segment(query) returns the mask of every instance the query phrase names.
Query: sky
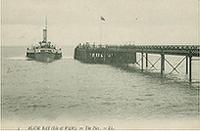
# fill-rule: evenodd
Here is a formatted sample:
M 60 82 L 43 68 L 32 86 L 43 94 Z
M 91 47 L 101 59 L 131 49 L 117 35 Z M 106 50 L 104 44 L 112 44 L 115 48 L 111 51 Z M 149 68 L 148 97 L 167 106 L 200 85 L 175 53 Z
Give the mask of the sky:
M 121 44 L 132 43 L 153 44 L 193 44 L 198 42 L 198 0 L 2 0 L 2 29 L 3 45 L 29 45 L 42 40 L 42 30 L 44 26 L 45 17 L 47 17 L 48 29 L 48 39 L 58 45 L 76 45 L 82 42 L 94 42 L 97 44 Z M 100 19 L 101 16 L 105 18 L 105 22 Z

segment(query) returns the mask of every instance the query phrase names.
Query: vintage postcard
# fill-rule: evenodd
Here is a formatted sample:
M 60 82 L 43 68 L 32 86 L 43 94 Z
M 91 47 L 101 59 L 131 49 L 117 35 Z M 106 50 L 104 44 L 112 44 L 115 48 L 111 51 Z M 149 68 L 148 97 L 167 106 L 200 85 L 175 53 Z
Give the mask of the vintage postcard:
M 1 0 L 1 130 L 109 130 L 164 129 L 200 129 L 200 90 L 199 86 L 200 80 L 200 47 L 199 43 L 200 39 L 199 25 L 200 21 L 200 0 Z

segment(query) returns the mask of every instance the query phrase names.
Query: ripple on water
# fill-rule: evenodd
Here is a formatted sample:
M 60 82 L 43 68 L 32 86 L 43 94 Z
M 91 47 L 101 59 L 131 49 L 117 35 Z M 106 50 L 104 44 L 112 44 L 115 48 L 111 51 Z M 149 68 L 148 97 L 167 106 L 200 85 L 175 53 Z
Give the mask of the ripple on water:
M 140 101 L 145 101 L 145 99 L 141 98 L 135 98 L 135 100 Z
M 116 103 L 115 102 L 111 102 L 105 101 L 106 102 L 101 102 L 101 105 L 107 105 L 105 106 L 115 105 Z
M 154 96 L 154 94 L 145 94 L 145 96 Z
M 26 107 L 31 108 L 44 108 L 48 107 L 48 104 L 31 104 L 33 105 L 29 105 Z
M 79 104 L 74 104 L 67 106 L 67 108 L 74 108 L 80 106 Z
M 91 96 L 90 99 L 95 99 L 96 100 L 102 98 L 98 96 Z

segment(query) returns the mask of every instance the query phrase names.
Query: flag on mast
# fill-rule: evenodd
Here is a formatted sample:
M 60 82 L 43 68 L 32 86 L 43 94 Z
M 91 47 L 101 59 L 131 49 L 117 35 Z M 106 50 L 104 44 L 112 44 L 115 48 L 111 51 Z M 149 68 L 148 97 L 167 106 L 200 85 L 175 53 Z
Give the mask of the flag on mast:
M 100 19 L 103 21 L 105 21 L 105 18 L 101 16 Z

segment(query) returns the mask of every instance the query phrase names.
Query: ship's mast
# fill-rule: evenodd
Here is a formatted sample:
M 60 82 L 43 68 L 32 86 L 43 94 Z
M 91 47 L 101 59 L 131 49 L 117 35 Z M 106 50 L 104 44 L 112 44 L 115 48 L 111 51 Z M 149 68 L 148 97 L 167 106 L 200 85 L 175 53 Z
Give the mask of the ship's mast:
M 47 18 L 45 18 L 45 26 L 43 30 L 43 39 L 44 43 L 47 43 Z

